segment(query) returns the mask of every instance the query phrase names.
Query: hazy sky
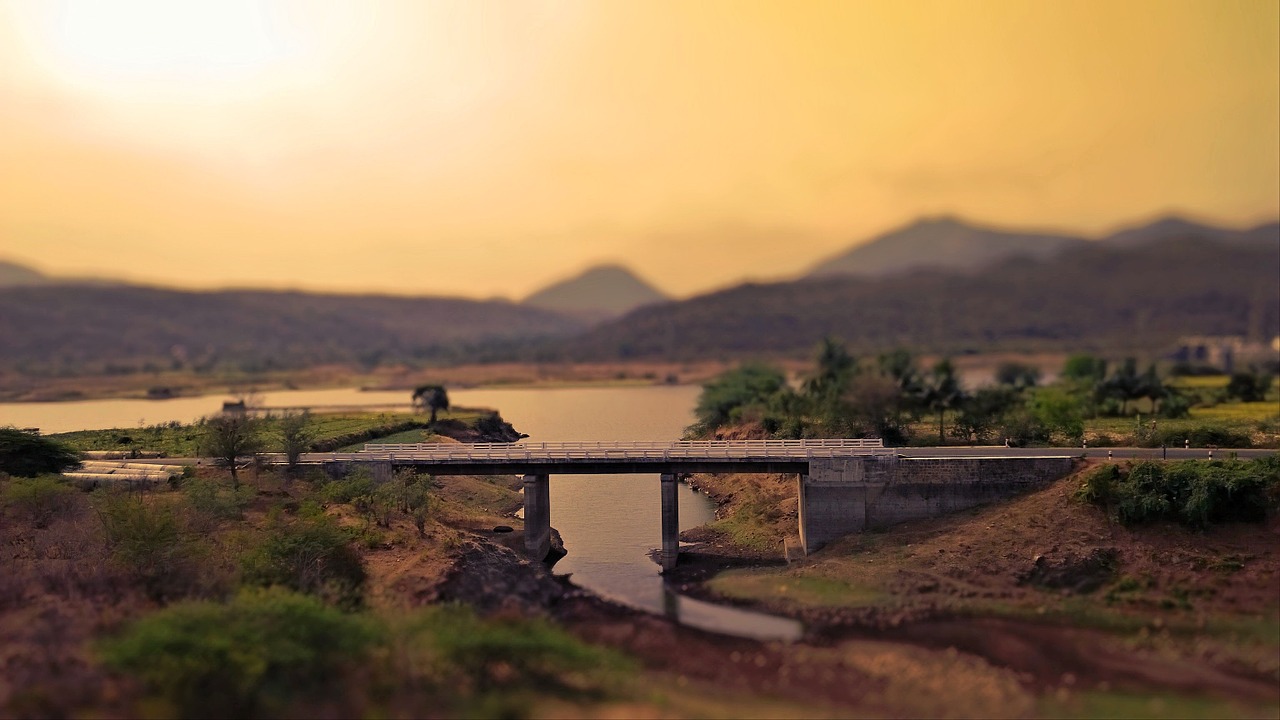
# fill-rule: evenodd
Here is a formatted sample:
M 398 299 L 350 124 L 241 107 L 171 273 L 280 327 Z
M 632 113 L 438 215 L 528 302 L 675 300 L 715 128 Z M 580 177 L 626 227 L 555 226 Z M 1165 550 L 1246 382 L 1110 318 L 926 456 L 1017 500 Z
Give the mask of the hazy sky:
M 952 213 L 991 223 L 1098 233 L 1171 210 L 1225 224 L 1246 225 L 1280 215 L 1280 4 L 1276 0 L 927 2 L 593 2 L 120 0 L 0 2 L 0 256 L 58 274 L 99 274 L 188 287 L 255 286 L 516 297 L 600 261 L 623 261 L 670 293 L 686 295 L 750 277 L 771 278 L 799 272 L 827 254 L 924 214 Z

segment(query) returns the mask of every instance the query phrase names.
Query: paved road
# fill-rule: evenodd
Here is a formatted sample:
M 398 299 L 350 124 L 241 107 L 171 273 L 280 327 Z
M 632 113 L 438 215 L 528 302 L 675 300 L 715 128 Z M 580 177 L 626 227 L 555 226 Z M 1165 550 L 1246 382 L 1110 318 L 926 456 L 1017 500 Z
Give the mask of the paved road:
M 1111 448 L 1090 448 L 1070 447 L 1048 448 L 1008 448 L 1001 446 L 979 446 L 975 447 L 928 447 L 894 448 L 901 457 L 975 457 L 1084 456 L 1094 459 L 1163 459 L 1173 460 L 1196 459 L 1208 459 L 1211 452 L 1214 459 L 1225 459 L 1233 455 L 1246 459 L 1278 454 L 1280 450 L 1271 449 L 1181 448 L 1168 448 L 1166 452 L 1160 449 L 1123 447 Z M 129 460 L 138 463 L 189 465 L 212 465 L 214 461 L 210 458 L 153 458 Z M 329 457 L 328 453 L 308 454 L 308 460 L 319 461 Z

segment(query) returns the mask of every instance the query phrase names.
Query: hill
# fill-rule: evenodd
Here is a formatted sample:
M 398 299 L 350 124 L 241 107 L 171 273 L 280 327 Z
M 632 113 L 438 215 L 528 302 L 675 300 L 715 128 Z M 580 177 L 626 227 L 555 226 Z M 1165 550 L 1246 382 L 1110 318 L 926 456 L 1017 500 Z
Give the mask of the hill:
M 517 341 L 575 333 L 584 327 L 579 321 L 542 310 L 501 301 L 481 302 L 460 299 L 325 295 L 291 292 L 247 291 L 194 292 L 127 286 L 49 286 L 0 288 L 0 368 L 33 374 L 121 372 L 161 368 L 260 370 L 356 361 L 368 365 L 386 361 L 474 359 L 483 357 L 484 344 Z
M 953 217 L 939 217 L 919 220 L 909 225 L 878 236 L 843 253 L 818 263 L 809 274 L 813 276 L 851 275 L 856 276 L 880 276 L 925 268 L 960 270 L 974 270 L 1016 256 L 1043 258 L 1059 253 L 1067 247 L 1080 245 L 1086 241 L 1077 237 L 1002 230 L 971 224 Z
M 1280 243 L 1280 222 L 1273 222 L 1242 230 L 1224 228 L 1198 223 L 1176 216 L 1168 216 L 1150 223 L 1122 230 L 1103 238 L 1102 242 L 1121 247 L 1134 247 L 1174 238 L 1196 237 L 1232 244 L 1268 245 L 1275 246 Z
M 49 278 L 33 268 L 10 262 L 0 260 L 0 287 L 25 286 L 43 284 L 49 282 Z
M 993 349 L 1121 350 L 1159 350 L 1181 335 L 1194 334 L 1272 336 L 1280 331 L 1280 254 L 1272 247 L 1219 244 L 1197 238 L 1166 241 L 1159 246 L 1114 247 L 1101 243 L 1084 243 L 1051 260 L 1014 258 L 975 274 L 923 270 L 882 278 L 822 277 L 769 285 L 746 285 L 684 301 L 641 309 L 561 345 L 561 351 L 574 359 L 653 358 L 682 359 L 760 355 L 805 356 L 824 335 L 837 335 L 861 353 L 901 346 L 952 353 Z
M 625 268 L 617 265 L 604 265 L 591 268 L 577 276 L 553 284 L 527 297 L 522 304 L 575 317 L 588 322 L 595 322 L 613 318 L 639 307 L 668 300 L 664 294 Z
M 1246 229 L 1225 228 L 1194 222 L 1178 216 L 1166 216 L 1150 222 L 1126 228 L 1096 240 L 1078 236 L 1039 233 L 1017 230 L 1001 230 L 971 223 L 952 217 L 928 218 L 875 237 L 815 266 L 809 276 L 850 275 L 876 277 L 928 268 L 957 271 L 973 271 L 1016 257 L 1045 259 L 1094 241 L 1115 247 L 1130 248 L 1184 238 L 1198 238 L 1230 244 L 1280 246 L 1280 222 L 1273 222 Z

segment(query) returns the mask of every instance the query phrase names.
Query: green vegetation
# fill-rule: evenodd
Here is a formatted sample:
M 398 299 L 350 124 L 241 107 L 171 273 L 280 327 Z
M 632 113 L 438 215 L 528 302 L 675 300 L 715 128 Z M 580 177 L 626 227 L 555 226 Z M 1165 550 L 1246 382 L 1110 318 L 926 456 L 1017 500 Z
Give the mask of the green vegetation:
M 693 436 L 707 436 L 726 426 L 752 425 L 772 437 L 881 437 L 889 444 L 982 444 L 1006 440 L 1015 445 L 1065 444 L 1179 446 L 1187 442 L 1202 447 L 1280 446 L 1280 404 L 1270 398 L 1255 402 L 1228 402 L 1239 393 L 1227 391 L 1225 378 L 1164 378 L 1153 363 L 1140 373 L 1136 361 L 1128 358 L 1110 370 L 1106 360 L 1082 354 L 1069 358 L 1058 382 L 1042 387 L 1035 369 L 1010 362 L 996 370 L 997 385 L 968 391 L 960 386 L 953 364 L 944 358 L 925 371 L 907 351 L 899 350 L 862 361 L 854 357 L 838 342 L 828 338 L 818 346 L 814 368 L 794 390 L 777 367 L 754 363 L 726 372 L 705 385 L 696 410 L 697 421 L 688 431 Z M 1251 387 L 1271 387 L 1268 375 L 1250 372 Z
M 1159 521 L 1174 521 L 1195 528 L 1233 521 L 1261 521 L 1280 504 L 1280 457 L 1273 456 L 1247 461 L 1234 460 L 1209 462 L 1189 461 L 1170 463 L 1140 462 L 1123 466 L 1112 464 L 1104 465 L 1087 474 L 1077 496 L 1082 500 L 1109 509 L 1121 523 L 1129 525 Z
M 211 456 L 204 423 L 185 424 L 173 422 L 135 428 L 77 431 L 47 436 L 75 450 L 156 451 L 171 457 Z M 366 442 L 386 438 L 393 434 L 429 430 L 427 421 L 419 415 L 411 413 L 385 413 L 352 412 L 310 415 L 296 437 L 309 435 L 306 445 L 307 452 L 327 452 L 346 447 L 359 448 Z M 285 427 L 299 420 L 286 420 L 286 416 L 267 416 L 254 419 L 265 450 L 284 453 L 287 447 L 284 441 Z M 441 414 L 440 421 L 453 420 L 474 425 L 491 413 L 469 409 L 456 408 Z
M 339 703 L 350 689 L 341 684 L 365 660 L 378 637 L 378 628 L 366 617 L 345 614 L 312 598 L 278 589 L 242 592 L 228 603 L 194 602 L 176 605 L 138 620 L 121 635 L 102 642 L 101 654 L 106 665 L 142 679 L 148 690 L 171 704 L 169 711 L 184 717 L 240 717 L 284 714 L 294 703 L 315 700 Z
M 80 459 L 76 450 L 65 444 L 35 433 L 11 427 L 0 427 L 0 472 L 19 477 L 31 477 L 48 473 L 60 473 L 79 465 Z
M 55 519 L 65 515 L 76 506 L 81 494 L 56 475 L 43 475 L 33 478 L 18 478 L 8 483 L 0 494 L 0 509 L 11 516 L 11 521 L 28 524 L 38 529 L 46 528 Z
M 94 506 L 101 521 L 112 560 L 155 602 L 169 602 L 195 595 L 214 593 L 223 581 L 207 562 L 212 551 L 208 541 L 193 524 L 181 505 L 170 502 L 155 502 L 134 494 L 115 490 L 102 490 L 94 494 Z
M 243 583 L 250 586 L 273 587 L 277 586 L 316 596 L 343 608 L 358 608 L 362 604 L 366 573 L 360 557 L 351 545 L 354 535 L 341 527 L 331 518 L 321 513 L 289 521 L 277 520 L 267 528 L 265 533 L 241 559 L 241 577 Z

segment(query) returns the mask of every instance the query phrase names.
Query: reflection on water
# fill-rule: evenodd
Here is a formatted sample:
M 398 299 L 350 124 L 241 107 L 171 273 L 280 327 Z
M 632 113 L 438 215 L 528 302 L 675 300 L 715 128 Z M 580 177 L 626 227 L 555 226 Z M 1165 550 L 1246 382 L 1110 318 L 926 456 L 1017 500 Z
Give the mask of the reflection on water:
M 570 553 L 555 566 L 558 573 L 571 573 L 575 582 L 599 594 L 656 613 L 672 615 L 684 623 L 713 631 L 766 639 L 798 638 L 801 626 L 793 621 L 714 605 L 669 593 L 649 552 L 660 544 L 660 484 L 657 474 L 640 475 L 553 475 L 550 480 L 551 522 L 559 531 Z M 451 390 L 450 401 L 457 406 L 494 408 L 532 441 L 661 441 L 678 439 L 684 427 L 692 422 L 698 387 L 542 388 Z M 0 425 L 41 428 L 43 432 L 134 426 L 172 421 L 189 422 L 220 410 L 224 395 L 166 400 L 110 400 L 52 403 L 0 403 Z M 364 392 L 352 389 L 263 392 L 262 403 L 269 407 L 390 405 L 408 403 L 408 391 Z M 714 504 L 682 484 L 679 488 L 679 526 L 682 531 L 714 520 Z

